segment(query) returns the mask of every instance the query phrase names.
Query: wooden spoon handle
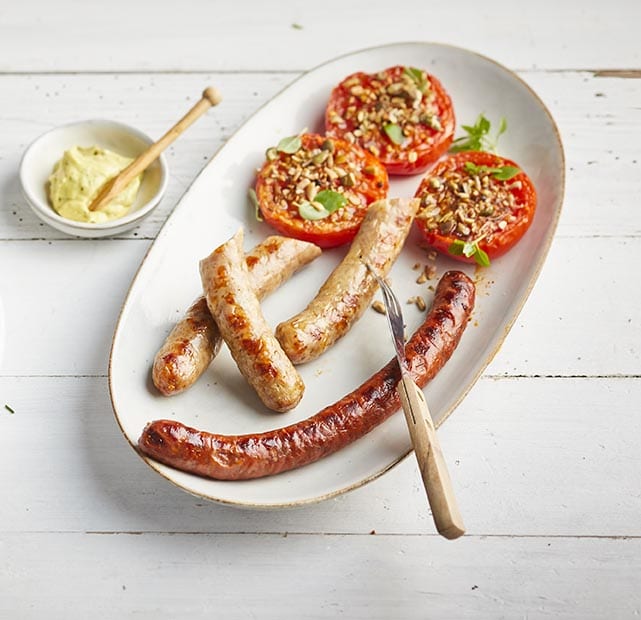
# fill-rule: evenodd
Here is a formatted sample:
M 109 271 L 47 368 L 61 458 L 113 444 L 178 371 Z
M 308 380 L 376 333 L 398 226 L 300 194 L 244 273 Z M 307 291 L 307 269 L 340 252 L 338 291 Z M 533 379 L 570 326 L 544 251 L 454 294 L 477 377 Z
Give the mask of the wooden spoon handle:
M 218 104 L 222 99 L 218 91 L 212 86 L 203 91 L 201 99 L 170 129 L 159 139 L 133 161 L 116 176 L 104 184 L 89 207 L 90 212 L 98 210 L 107 204 L 127 187 L 129 183 L 159 157 L 162 152 L 172 143 L 196 120 L 206 112 L 209 108 Z
M 447 539 L 455 539 L 464 534 L 465 530 L 455 497 L 448 471 L 426 401 L 422 392 L 409 376 L 404 375 L 397 387 L 409 430 L 435 524 L 438 532 Z

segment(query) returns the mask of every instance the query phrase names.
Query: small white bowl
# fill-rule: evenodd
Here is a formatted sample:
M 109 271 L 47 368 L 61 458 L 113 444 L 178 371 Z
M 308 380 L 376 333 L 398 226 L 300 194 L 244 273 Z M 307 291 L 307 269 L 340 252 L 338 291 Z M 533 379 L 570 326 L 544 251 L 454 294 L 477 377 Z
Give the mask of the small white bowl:
M 72 123 L 52 129 L 35 140 L 24 153 L 20 167 L 20 180 L 25 198 L 38 217 L 51 226 L 67 234 L 92 238 L 111 236 L 137 226 L 158 204 L 165 192 L 169 178 L 168 165 L 163 154 L 146 170 L 135 202 L 125 216 L 103 223 L 91 223 L 79 222 L 62 217 L 51 206 L 48 195 L 48 179 L 56 162 L 62 158 L 64 151 L 74 146 L 89 147 L 95 145 L 134 159 L 154 142 L 150 137 L 138 130 L 121 123 L 108 120 L 95 119 Z

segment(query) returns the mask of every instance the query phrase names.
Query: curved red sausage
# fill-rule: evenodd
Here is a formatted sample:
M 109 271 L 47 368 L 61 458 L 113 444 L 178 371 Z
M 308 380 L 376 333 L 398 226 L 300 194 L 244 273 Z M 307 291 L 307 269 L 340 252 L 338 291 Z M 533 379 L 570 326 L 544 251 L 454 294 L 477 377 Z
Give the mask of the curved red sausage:
M 307 419 L 276 430 L 253 434 L 233 436 L 220 435 L 194 429 L 175 421 L 160 420 L 149 423 L 143 431 L 138 443 L 140 450 L 154 459 L 181 470 L 210 478 L 235 480 L 256 478 L 286 471 L 310 463 L 339 449 L 366 434 L 399 409 L 399 399 L 395 388 L 400 379 L 398 364 L 395 358 L 350 394 Z M 425 320 L 406 345 L 406 357 L 412 377 L 421 388 L 435 376 L 454 351 L 468 322 L 474 305 L 475 289 L 472 280 L 462 272 L 450 271 L 444 275 L 438 285 L 432 306 Z

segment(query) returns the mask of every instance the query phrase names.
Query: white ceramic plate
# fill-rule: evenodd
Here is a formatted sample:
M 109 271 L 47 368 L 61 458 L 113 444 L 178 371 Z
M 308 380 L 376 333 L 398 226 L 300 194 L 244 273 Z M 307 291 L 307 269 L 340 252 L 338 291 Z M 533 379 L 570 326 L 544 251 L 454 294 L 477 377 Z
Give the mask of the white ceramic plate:
M 200 429 L 232 434 L 264 431 L 306 418 L 351 391 L 394 355 L 384 316 L 369 311 L 341 341 L 315 362 L 299 367 L 307 389 L 297 409 L 282 415 L 267 411 L 241 377 L 225 348 L 196 385 L 184 393 L 167 399 L 157 394 L 150 380 L 150 368 L 154 355 L 170 329 L 201 290 L 197 263 L 243 225 L 248 249 L 273 231 L 255 220 L 246 197 L 267 147 L 303 129 L 322 131 L 323 110 L 333 85 L 356 70 L 372 72 L 397 64 L 421 67 L 437 76 L 452 96 L 458 124 L 472 124 L 481 110 L 496 124 L 502 115 L 508 120 L 508 130 L 500 141 L 500 153 L 518 162 L 534 181 L 539 199 L 535 221 L 518 246 L 483 271 L 465 265 L 465 270 L 480 282 L 474 317 L 453 357 L 425 391 L 435 422 L 442 423 L 472 386 L 500 346 L 536 280 L 554 234 L 561 207 L 564 184 L 564 161 L 560 137 L 548 110 L 527 85 L 507 69 L 482 56 L 455 47 L 424 43 L 402 43 L 364 50 L 328 62 L 297 79 L 246 122 L 209 163 L 182 198 L 141 265 L 124 304 L 114 338 L 109 373 L 113 408 L 125 437 L 134 447 L 145 424 L 152 419 L 173 418 Z M 329 457 L 299 469 L 268 478 L 238 482 L 207 480 L 145 459 L 159 474 L 193 494 L 229 504 L 254 507 L 284 507 L 328 498 L 361 485 L 387 471 L 411 451 L 403 415 L 398 413 L 365 437 Z M 303 308 L 345 252 L 345 248 L 327 252 L 263 302 L 266 318 L 274 325 Z M 431 299 L 425 285 L 416 284 L 412 264 L 426 260 L 413 233 L 391 273 L 394 290 L 402 301 L 419 293 Z M 412 196 L 421 177 L 391 179 L 390 196 Z M 412 333 L 425 316 L 413 306 L 404 306 L 408 333 Z M 438 273 L 463 265 L 441 256 L 437 263 Z

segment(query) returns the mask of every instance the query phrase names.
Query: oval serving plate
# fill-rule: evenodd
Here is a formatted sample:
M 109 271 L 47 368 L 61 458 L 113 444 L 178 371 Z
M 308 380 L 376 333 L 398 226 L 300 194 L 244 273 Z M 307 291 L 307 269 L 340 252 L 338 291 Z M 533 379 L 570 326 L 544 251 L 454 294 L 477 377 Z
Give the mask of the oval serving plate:
M 403 43 L 363 50 L 329 61 L 297 79 L 250 118 L 211 160 L 185 194 L 159 234 L 140 267 L 124 303 L 114 337 L 109 368 L 110 393 L 116 418 L 127 440 L 134 447 L 147 421 L 167 417 L 204 430 L 230 434 L 259 432 L 304 419 L 348 393 L 385 364 L 394 355 L 384 316 L 368 311 L 343 339 L 316 361 L 299 367 L 307 390 L 297 409 L 282 415 L 267 411 L 240 375 L 225 347 L 193 388 L 169 399 L 157 394 L 150 380 L 152 359 L 170 329 L 201 290 L 198 262 L 243 225 L 246 250 L 274 231 L 256 221 L 246 196 L 267 147 L 303 130 L 322 131 L 323 110 L 333 86 L 352 71 L 372 72 L 397 64 L 420 67 L 437 76 L 449 92 L 454 104 L 458 126 L 473 123 L 481 110 L 496 125 L 503 115 L 509 124 L 499 144 L 501 154 L 518 162 L 535 182 L 539 201 L 533 224 L 519 244 L 485 270 L 462 266 L 480 285 L 474 317 L 448 364 L 424 390 L 434 419 L 440 425 L 471 388 L 502 343 L 533 286 L 549 248 L 560 213 L 564 187 L 564 157 L 559 135 L 550 113 L 530 88 L 510 71 L 487 58 L 459 48 L 439 44 Z M 271 477 L 241 482 L 209 480 L 179 471 L 143 457 L 154 470 L 189 493 L 224 503 L 255 508 L 284 507 L 322 500 L 360 486 L 387 471 L 412 450 L 402 414 L 397 414 L 364 437 L 337 453 L 302 468 Z M 327 251 L 262 303 L 267 320 L 273 325 L 303 309 L 347 249 Z M 428 261 L 413 232 L 391 274 L 394 289 L 401 301 L 421 293 L 429 303 L 431 295 L 425 285 L 416 285 L 412 264 Z M 421 176 L 391 179 L 390 196 L 413 196 Z M 415 306 L 406 306 L 404 311 L 409 335 L 420 325 L 424 316 Z M 437 258 L 437 274 L 463 265 L 445 257 Z

